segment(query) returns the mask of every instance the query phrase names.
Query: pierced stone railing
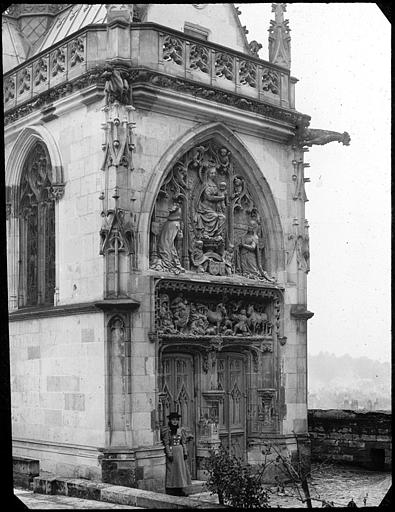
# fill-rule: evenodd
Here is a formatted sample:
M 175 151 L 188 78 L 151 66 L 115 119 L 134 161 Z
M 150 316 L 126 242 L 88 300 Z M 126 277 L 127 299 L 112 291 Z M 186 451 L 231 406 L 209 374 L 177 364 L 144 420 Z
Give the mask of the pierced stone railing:
M 128 43 L 123 49 L 122 62 L 134 68 L 143 68 L 167 75 L 190 80 L 205 86 L 213 87 L 282 107 L 294 109 L 293 91 L 295 80 L 290 77 L 288 70 L 257 58 L 211 43 L 153 23 L 139 23 L 131 25 Z M 104 66 L 108 58 L 107 25 L 89 25 L 46 51 L 35 56 L 4 75 L 4 110 L 7 111 L 28 101 L 48 90 L 63 83 L 67 83 L 97 67 Z

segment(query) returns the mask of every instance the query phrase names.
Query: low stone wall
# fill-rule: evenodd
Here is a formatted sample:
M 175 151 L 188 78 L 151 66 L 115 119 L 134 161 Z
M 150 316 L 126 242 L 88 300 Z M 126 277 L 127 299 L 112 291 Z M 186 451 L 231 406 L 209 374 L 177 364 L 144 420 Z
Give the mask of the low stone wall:
M 310 409 L 308 413 L 308 421 L 311 444 L 311 455 L 312 461 L 319 461 L 328 460 L 356 465 L 369 469 L 380 470 L 390 470 L 392 466 L 391 412 L 383 411 L 372 412 L 368 411 L 334 410 L 326 410 Z
M 40 472 L 39 461 L 34 459 L 30 459 L 21 457 L 17 457 L 13 456 L 13 478 L 14 486 L 19 487 L 26 488 L 30 488 L 30 486 L 33 482 L 34 477 L 38 476 Z

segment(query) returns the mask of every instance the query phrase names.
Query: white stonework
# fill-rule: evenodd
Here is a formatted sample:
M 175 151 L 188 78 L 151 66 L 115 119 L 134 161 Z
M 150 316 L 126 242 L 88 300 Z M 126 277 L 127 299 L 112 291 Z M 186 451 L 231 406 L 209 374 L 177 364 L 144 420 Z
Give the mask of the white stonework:
M 307 435 L 306 321 L 307 317 L 306 271 L 302 270 L 295 244 L 304 222 L 304 197 L 295 198 L 295 159 L 303 162 L 303 149 L 297 139 L 298 124 L 307 125 L 309 117 L 295 111 L 293 83 L 288 70 L 252 55 L 233 4 L 144 4 L 139 4 L 141 20 L 128 23 L 128 13 L 113 11 L 110 24 L 103 23 L 106 7 L 88 6 L 86 27 L 78 16 L 80 40 L 70 39 L 66 61 L 62 61 L 62 41 L 55 38 L 54 23 L 41 47 L 52 66 L 50 80 L 13 96 L 12 80 L 24 70 L 9 69 L 6 74 L 5 180 L 12 212 L 7 220 L 7 249 L 13 438 L 15 455 L 39 459 L 41 470 L 156 490 L 164 486 L 165 458 L 159 435 L 168 408 L 185 408 L 190 430 L 191 470 L 194 478 L 201 476 L 210 443 L 229 440 L 249 462 L 261 462 L 263 441 L 270 441 L 291 452 L 297 449 L 295 436 Z M 215 144 L 231 152 L 232 162 L 252 192 L 255 207 L 239 206 L 253 218 L 257 211 L 266 232 L 267 275 L 254 280 L 235 271 L 229 275 L 189 271 L 178 276 L 152 267 L 158 228 L 163 229 L 163 186 L 178 161 L 200 145 Z M 39 141 L 47 148 L 52 167 L 51 183 L 61 191 L 55 202 L 55 284 L 53 305 L 22 307 L 20 265 L 28 258 L 21 248 L 18 202 L 24 165 L 31 148 Z M 231 330 L 202 335 L 191 341 L 186 330 L 166 338 L 160 328 L 159 291 L 163 283 L 167 294 L 186 293 L 189 302 L 213 300 L 217 305 L 228 292 L 235 308 L 236 298 L 268 308 L 270 334 L 249 337 Z M 239 410 L 244 420 L 233 430 L 217 418 L 210 435 L 204 429 L 205 414 L 221 406 L 219 380 L 226 387 L 237 381 L 244 394 Z M 172 380 L 173 403 L 166 405 L 167 383 L 176 372 L 186 386 Z M 184 234 L 194 222 L 184 211 Z M 71 37 L 74 26 L 65 20 L 64 33 Z M 203 60 L 191 62 L 191 46 Z M 209 370 L 208 357 L 215 353 L 213 365 Z M 229 388 L 226 397 L 241 391 Z M 242 221 L 234 229 L 247 230 Z M 242 74 L 248 68 L 255 79 Z

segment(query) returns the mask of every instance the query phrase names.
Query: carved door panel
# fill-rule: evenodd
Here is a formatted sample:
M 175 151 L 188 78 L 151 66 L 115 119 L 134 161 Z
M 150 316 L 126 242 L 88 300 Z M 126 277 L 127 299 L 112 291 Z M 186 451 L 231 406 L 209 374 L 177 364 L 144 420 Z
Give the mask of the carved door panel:
M 218 383 L 218 388 L 225 391 L 224 400 L 220 403 L 219 410 L 219 432 L 221 443 L 233 454 L 242 459 L 245 459 L 246 445 L 246 422 L 245 365 L 243 357 L 237 354 L 219 355 L 217 361 Z
M 162 358 L 162 374 L 161 393 L 160 393 L 162 424 L 167 425 L 168 421 L 167 417 L 170 412 L 177 411 L 182 415 L 180 425 L 192 436 L 188 442 L 188 461 L 192 478 L 196 478 L 195 429 L 196 420 L 195 411 L 194 386 L 194 363 L 192 355 L 176 354 L 167 355 Z

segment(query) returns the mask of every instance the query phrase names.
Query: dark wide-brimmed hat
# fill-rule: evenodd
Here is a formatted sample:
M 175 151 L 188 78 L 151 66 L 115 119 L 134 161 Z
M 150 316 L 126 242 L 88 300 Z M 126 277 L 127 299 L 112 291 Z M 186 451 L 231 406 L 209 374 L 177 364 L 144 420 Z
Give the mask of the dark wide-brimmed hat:
M 173 419 L 177 419 L 181 418 L 181 415 L 177 412 L 170 412 L 170 414 L 166 417 L 170 420 Z

